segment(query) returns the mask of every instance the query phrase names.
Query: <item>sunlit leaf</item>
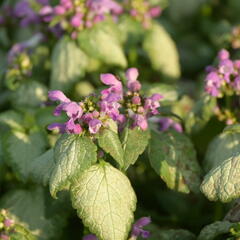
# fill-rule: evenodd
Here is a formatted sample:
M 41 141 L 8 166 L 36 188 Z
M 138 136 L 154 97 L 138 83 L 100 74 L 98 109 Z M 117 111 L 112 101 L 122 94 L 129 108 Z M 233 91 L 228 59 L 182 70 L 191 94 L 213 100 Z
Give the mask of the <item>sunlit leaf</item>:
M 136 196 L 127 177 L 121 172 L 107 163 L 103 163 L 94 165 L 83 173 L 80 177 L 76 177 L 74 182 L 71 188 L 71 192 L 73 207 L 77 209 L 79 217 L 83 220 L 84 225 L 88 227 L 91 232 L 97 235 L 99 239 L 106 240 L 110 239 L 113 240 L 126 240 L 133 220 L 133 212 L 136 207 Z

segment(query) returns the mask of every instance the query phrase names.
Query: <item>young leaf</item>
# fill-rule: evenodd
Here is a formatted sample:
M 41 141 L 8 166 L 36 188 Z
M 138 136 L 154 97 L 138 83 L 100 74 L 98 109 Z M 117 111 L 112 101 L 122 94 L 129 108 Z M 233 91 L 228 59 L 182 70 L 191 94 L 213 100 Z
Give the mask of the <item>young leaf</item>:
M 68 188 L 70 185 L 74 176 L 82 172 L 87 169 L 93 164 L 97 161 L 97 147 L 89 138 L 71 134 L 72 135 L 64 134 L 60 138 L 57 142 L 54 149 L 54 153 L 55 165 L 52 172 L 50 179 L 50 191 L 52 196 L 56 199 L 57 192 Z
M 196 153 L 193 145 L 187 136 L 181 133 L 179 133 L 171 129 L 170 131 L 159 133 L 151 131 L 151 138 L 149 146 L 149 157 L 151 165 L 156 172 L 166 183 L 169 188 L 185 193 L 189 193 L 190 191 L 197 192 L 199 191 L 200 179 L 200 168 L 196 158 Z
M 88 64 L 88 60 L 86 54 L 77 46 L 75 42 L 67 37 L 64 37 L 59 40 L 53 51 L 52 58 L 52 69 L 50 85 L 50 89 L 58 89 L 64 91 L 69 91 L 74 83 L 76 83 L 79 79 L 81 77 L 85 74 L 85 70 Z
M 103 150 L 111 155 L 116 161 L 119 165 L 121 167 L 123 167 L 124 163 L 124 154 L 122 146 L 117 133 L 109 129 L 104 129 L 104 130 L 100 132 L 98 140 L 99 145 Z
M 45 197 L 44 193 L 44 189 L 39 187 L 38 188 L 34 187 L 34 190 L 16 190 L 5 195 L 1 201 L 0 207 L 7 209 L 11 215 L 15 216 L 17 222 L 18 222 L 22 225 L 26 226 L 33 234 L 37 236 L 39 240 L 59 239 L 59 234 L 61 233 L 61 229 L 65 226 L 66 222 L 65 216 L 64 216 L 61 211 L 61 215 L 58 211 L 57 213 L 53 214 L 49 217 L 47 216 L 46 207 Z
M 44 152 L 44 150 L 46 147 L 46 140 L 45 135 L 41 132 L 36 132 L 30 133 L 28 136 L 26 133 L 15 131 L 11 131 L 4 141 L 4 148 L 7 154 L 5 155 L 7 156 L 6 163 L 11 167 L 12 167 L 15 172 L 21 179 L 21 180 L 25 181 L 28 179 L 30 171 L 31 162 L 37 157 Z
M 124 155 L 124 169 L 127 170 L 130 165 L 135 163 L 138 158 L 144 151 L 147 146 L 149 141 L 150 135 L 149 131 L 143 131 L 137 128 L 131 129 L 127 127 L 126 127 L 123 132 L 121 139 L 123 147 Z
M 237 125 L 232 125 L 225 128 L 221 134 L 214 138 L 214 139 L 210 144 L 207 150 L 207 151 L 204 163 L 204 167 L 206 171 L 210 171 L 211 169 L 216 167 L 220 164 L 225 160 L 232 156 L 234 152 L 235 153 L 239 151 L 240 139 L 240 124 L 235 124 Z
M 20 131 L 24 131 L 23 124 L 23 119 L 22 115 L 17 112 L 13 110 L 7 110 L 9 111 L 2 112 L 0 115 L 0 127 L 2 124 L 4 128 L 9 127 L 11 129 Z
M 127 61 L 125 57 L 124 53 L 119 41 L 116 38 L 115 34 L 111 34 L 111 32 L 102 27 L 102 23 L 90 29 L 85 30 L 80 33 L 78 38 L 78 42 L 81 48 L 89 55 L 94 58 L 96 58 L 102 61 L 103 63 L 111 65 L 116 65 L 122 67 L 126 67 L 127 65 Z
M 198 240 L 215 240 L 216 238 L 217 237 L 225 234 L 229 232 L 230 228 L 234 224 L 227 221 L 218 221 L 204 227 L 201 231 L 197 239 Z
M 142 39 L 144 34 L 145 29 L 142 27 L 140 22 L 138 21 L 137 21 L 130 16 L 128 15 L 124 15 L 126 16 L 122 16 L 119 20 L 118 26 L 121 33 L 121 37 L 122 41 L 126 44 L 127 47 L 134 47 L 141 42 Z
M 41 184 L 45 186 L 49 183 L 49 180 L 52 172 L 55 165 L 54 160 L 54 154 L 53 149 L 50 149 L 43 154 L 33 160 L 30 165 L 30 176 L 36 183 Z
M 30 232 L 29 231 L 29 230 L 20 225 L 15 225 L 14 228 L 14 232 L 9 235 L 11 236 L 10 239 L 13 240 L 36 240 L 36 237 Z
M 30 81 L 22 84 L 12 95 L 12 102 L 13 106 L 22 107 L 28 107 L 32 108 L 39 107 L 43 102 L 47 100 L 47 90 L 46 86 L 38 82 L 34 81 Z
M 177 49 L 172 39 L 166 30 L 161 25 L 157 24 L 153 24 L 152 28 L 148 31 L 146 35 L 143 43 L 143 47 L 150 59 L 153 69 L 159 71 L 163 74 L 170 79 L 176 79 L 180 77 L 180 70 L 179 57 Z
M 209 200 L 214 201 L 220 200 L 220 201 L 224 202 L 228 202 L 239 197 L 240 197 L 240 152 L 235 152 L 232 156 L 225 160 L 221 163 L 215 168 L 210 171 L 204 178 L 204 180 L 201 185 L 201 190 L 206 196 Z
M 161 104 L 165 104 L 164 105 L 175 102 L 178 99 L 179 95 L 176 87 L 172 85 L 168 84 L 158 83 L 150 83 L 146 84 L 146 82 L 143 86 L 144 93 L 148 96 L 150 96 L 156 93 L 158 93 L 162 95 L 163 97 L 162 101 L 161 99 Z
M 136 207 L 136 196 L 127 177 L 121 172 L 107 163 L 101 163 L 93 166 L 84 172 L 83 174 L 76 178 L 71 187 L 71 196 L 73 204 L 73 207 L 77 209 L 79 217 L 83 220 L 84 225 L 87 226 L 92 233 L 96 234 L 99 239 L 106 240 L 126 240 L 133 220 L 133 213 Z

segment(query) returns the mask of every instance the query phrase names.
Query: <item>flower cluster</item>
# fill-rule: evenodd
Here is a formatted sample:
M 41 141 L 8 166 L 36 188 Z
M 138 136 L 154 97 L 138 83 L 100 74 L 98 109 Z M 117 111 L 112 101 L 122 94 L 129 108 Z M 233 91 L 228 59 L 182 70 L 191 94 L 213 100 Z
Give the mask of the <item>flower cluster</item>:
M 39 24 L 42 20 L 41 14 L 40 16 L 38 13 L 39 9 L 49 4 L 49 1 L 47 0 L 36 0 L 34 4 L 31 1 L 27 0 L 20 0 L 22 1 L 18 1 L 14 8 L 14 16 L 19 19 L 20 19 L 20 25 L 21 27 L 25 27 L 34 24 Z
M 2 209 L 0 212 L 0 239 L 3 240 L 10 240 L 10 238 L 9 233 L 14 232 L 14 228 L 13 230 L 14 225 L 14 221 L 7 216 L 8 215 L 6 210 Z
M 30 39 L 24 42 L 13 45 L 13 46 L 8 53 L 8 69 L 6 73 L 6 80 L 8 87 L 13 88 L 17 86 L 19 82 L 27 77 L 31 76 L 32 70 L 31 52 L 33 48 L 39 44 L 43 39 L 43 35 L 39 33 L 35 35 Z
M 40 15 L 44 16 L 46 21 L 50 22 L 51 20 L 51 25 L 59 24 L 64 31 L 71 33 L 71 37 L 74 39 L 77 37 L 77 33 L 83 29 L 92 27 L 96 23 L 103 21 L 109 16 L 115 19 L 123 12 L 123 7 L 114 0 L 88 0 L 84 1 L 74 0 L 60 0 L 60 2 L 57 6 L 53 7 L 49 5 L 43 7 L 40 11 Z
M 141 237 L 145 239 L 150 237 L 150 232 L 143 229 L 143 227 L 150 224 L 151 222 L 151 218 L 149 217 L 142 217 L 134 224 L 133 225 L 131 234 L 130 239 L 131 240 L 135 240 L 138 238 L 136 237 Z M 93 234 L 89 234 L 84 237 L 83 240 L 98 240 L 98 238 Z
M 206 70 L 208 74 L 207 75 L 205 79 L 205 90 L 210 96 L 221 98 L 224 94 L 228 95 L 232 95 L 234 94 L 239 95 L 240 93 L 240 60 L 236 60 L 234 61 L 230 59 L 230 55 L 228 51 L 224 49 L 219 52 L 218 57 L 219 62 L 217 67 L 209 66 Z
M 149 27 L 151 23 L 151 19 L 157 17 L 161 15 L 162 9 L 161 10 L 160 6 L 150 6 L 152 5 L 148 2 L 150 1 L 142 0 L 129 0 L 127 1 L 130 7 L 130 12 L 131 16 L 142 23 L 145 28 L 147 28 Z
M 8 54 L 8 69 L 6 73 L 6 82 L 9 88 L 13 89 L 17 86 L 19 82 L 27 77 L 31 76 L 32 70 L 32 66 L 28 49 L 24 43 L 18 43 L 20 44 L 15 44 L 11 49 Z
M 101 74 L 100 78 L 103 83 L 109 87 L 101 91 L 100 95 L 92 94 L 85 98 L 80 102 L 74 102 L 69 99 L 59 90 L 49 91 L 49 99 L 52 101 L 57 101 L 61 103 L 56 108 L 54 112 L 54 116 L 58 116 L 64 111 L 70 119 L 64 123 L 54 123 L 48 126 L 49 131 L 50 130 L 58 129 L 61 133 L 68 133 L 79 134 L 87 130 L 91 134 L 96 134 L 102 126 L 107 127 L 110 123 L 112 121 L 116 122 L 121 129 L 129 120 L 133 128 L 135 127 L 139 127 L 143 130 L 148 129 L 148 118 L 153 116 L 159 114 L 158 109 L 160 105 L 159 101 L 161 100 L 162 96 L 158 94 L 154 94 L 150 97 L 144 97 L 140 94 L 141 86 L 140 82 L 137 79 L 139 73 L 136 68 L 131 68 L 126 71 L 127 85 L 127 90 L 125 91 L 121 82 L 117 77 L 112 74 Z
M 162 9 L 158 6 L 153 6 L 146 0 L 126 0 L 121 4 L 116 0 L 59 0 L 59 4 L 55 6 L 51 5 L 49 0 L 38 0 L 34 1 L 28 0 L 19 0 L 13 8 L 6 6 L 2 9 L 3 14 L 0 17 L 0 25 L 4 24 L 8 21 L 11 21 L 15 18 L 22 28 L 31 25 L 37 25 L 46 23 L 50 26 L 44 29 L 53 33 L 55 36 L 60 37 L 65 32 L 69 32 L 74 40 L 77 36 L 78 32 L 85 28 L 89 28 L 100 22 L 104 21 L 108 18 L 112 18 L 115 22 L 119 16 L 125 12 L 133 17 L 142 23 L 145 28 L 149 27 L 151 23 L 151 19 L 160 16 Z

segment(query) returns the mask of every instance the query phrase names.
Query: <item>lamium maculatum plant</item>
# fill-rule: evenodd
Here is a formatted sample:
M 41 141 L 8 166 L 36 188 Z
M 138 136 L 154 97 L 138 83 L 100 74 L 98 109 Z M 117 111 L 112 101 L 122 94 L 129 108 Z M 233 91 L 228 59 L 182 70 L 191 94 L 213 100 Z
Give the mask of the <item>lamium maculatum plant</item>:
M 240 233 L 240 61 L 239 0 L 224 1 L 152 0 L 2 0 L 0 6 L 0 240 L 143 240 L 240 240 Z

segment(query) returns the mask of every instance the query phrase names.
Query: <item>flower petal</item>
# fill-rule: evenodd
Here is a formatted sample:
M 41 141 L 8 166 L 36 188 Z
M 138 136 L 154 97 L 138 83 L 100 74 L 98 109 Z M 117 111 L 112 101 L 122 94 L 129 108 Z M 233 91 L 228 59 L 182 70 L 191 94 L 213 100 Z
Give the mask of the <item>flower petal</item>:
M 107 73 L 105 74 L 101 74 L 100 77 L 101 80 L 104 84 L 109 85 L 117 85 L 121 82 L 112 74 Z
M 70 99 L 67 98 L 62 91 L 58 90 L 52 90 L 54 91 L 49 91 L 48 94 L 49 99 L 52 101 L 68 102 L 70 102 Z
M 126 77 L 128 81 L 128 82 L 132 82 L 136 81 L 139 75 L 138 69 L 136 68 L 129 68 L 126 72 Z

